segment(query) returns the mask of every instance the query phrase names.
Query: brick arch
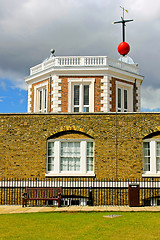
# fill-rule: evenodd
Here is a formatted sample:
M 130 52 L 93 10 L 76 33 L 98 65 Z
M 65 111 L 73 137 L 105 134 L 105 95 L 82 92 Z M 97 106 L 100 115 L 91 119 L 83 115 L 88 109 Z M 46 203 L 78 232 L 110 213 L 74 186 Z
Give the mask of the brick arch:
M 160 131 L 153 131 L 155 132 L 151 131 L 151 133 L 147 134 L 143 139 L 151 138 L 155 138 L 159 136 L 160 136 Z
M 142 133 L 141 137 L 142 135 L 142 138 L 144 138 L 151 134 L 153 134 L 157 132 L 160 132 L 160 126 L 154 126 L 150 127 L 146 126 L 146 128 L 142 130 L 141 135 Z
M 93 132 L 89 130 L 90 131 L 85 131 L 82 129 L 77 130 L 75 129 L 73 130 L 72 128 L 68 128 L 68 126 L 66 130 L 63 126 L 63 129 L 61 128 L 55 131 L 51 134 L 48 134 L 47 139 L 55 138 L 59 138 L 68 137 L 69 135 L 73 136 L 71 135 L 76 136 L 73 138 L 79 138 L 81 137 L 94 139 Z

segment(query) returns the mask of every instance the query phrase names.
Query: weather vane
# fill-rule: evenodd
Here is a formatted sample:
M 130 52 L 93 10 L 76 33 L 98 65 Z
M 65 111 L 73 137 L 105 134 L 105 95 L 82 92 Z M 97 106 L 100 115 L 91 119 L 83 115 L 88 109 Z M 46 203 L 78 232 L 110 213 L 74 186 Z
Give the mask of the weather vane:
M 124 56 L 127 55 L 130 50 L 130 47 L 128 43 L 126 42 L 125 41 L 125 31 L 126 23 L 129 22 L 134 21 L 133 19 L 127 20 L 124 19 L 124 12 L 127 12 L 128 14 L 128 10 L 124 9 L 125 8 L 120 6 L 121 9 L 122 7 L 123 11 L 123 17 L 120 18 L 123 20 L 119 21 L 113 22 L 113 24 L 122 23 L 122 38 L 123 42 L 120 43 L 118 47 L 118 52 L 122 55 Z

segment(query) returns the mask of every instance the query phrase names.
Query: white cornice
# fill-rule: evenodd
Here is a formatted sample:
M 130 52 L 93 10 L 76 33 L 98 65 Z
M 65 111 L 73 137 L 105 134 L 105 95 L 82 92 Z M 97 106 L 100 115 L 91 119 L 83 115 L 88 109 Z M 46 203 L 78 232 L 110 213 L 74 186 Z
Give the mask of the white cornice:
M 34 83 L 32 82 L 37 82 L 41 79 L 45 79 L 51 76 L 51 75 L 64 76 L 101 76 L 108 75 L 112 77 L 118 77 L 119 73 L 123 77 L 119 77 L 125 80 L 128 80 L 128 77 L 132 78 L 131 81 L 134 81 L 134 79 L 138 79 L 141 81 L 143 81 L 144 76 L 134 73 L 133 73 L 120 69 L 110 66 L 92 66 L 82 67 L 72 66 L 68 67 L 64 66 L 62 67 L 52 67 L 35 74 L 29 76 L 25 78 L 26 83 L 29 84 Z

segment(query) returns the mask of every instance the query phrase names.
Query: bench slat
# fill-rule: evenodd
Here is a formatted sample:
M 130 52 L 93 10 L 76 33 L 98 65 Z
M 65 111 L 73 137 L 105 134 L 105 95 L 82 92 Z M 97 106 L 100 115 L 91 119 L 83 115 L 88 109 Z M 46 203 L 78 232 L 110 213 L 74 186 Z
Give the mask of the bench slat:
M 43 187 L 45 188 L 39 187 L 41 188 L 33 187 L 28 187 L 27 186 L 26 191 L 23 195 L 22 200 L 23 208 L 25 204 L 26 207 L 27 205 L 27 201 L 30 200 L 54 200 L 58 202 L 58 207 L 60 207 L 60 203 L 62 190 L 62 187 Z

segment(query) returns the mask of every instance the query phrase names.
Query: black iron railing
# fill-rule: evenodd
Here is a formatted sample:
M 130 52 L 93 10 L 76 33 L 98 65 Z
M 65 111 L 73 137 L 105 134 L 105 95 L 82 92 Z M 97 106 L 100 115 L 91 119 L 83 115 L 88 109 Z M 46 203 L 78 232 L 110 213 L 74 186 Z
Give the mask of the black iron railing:
M 129 184 L 138 184 L 140 188 L 139 197 L 140 205 L 142 206 L 154 204 L 160 204 L 160 178 L 130 179 L 103 179 L 81 178 L 67 178 L 33 179 L 20 179 L 0 179 L 0 205 L 22 205 L 22 196 L 27 186 L 32 187 L 58 187 L 62 186 L 62 205 L 120 205 L 118 206 L 128 205 L 128 188 Z M 57 203 L 51 202 L 38 201 L 34 201 L 29 203 L 31 205 L 53 205 Z

